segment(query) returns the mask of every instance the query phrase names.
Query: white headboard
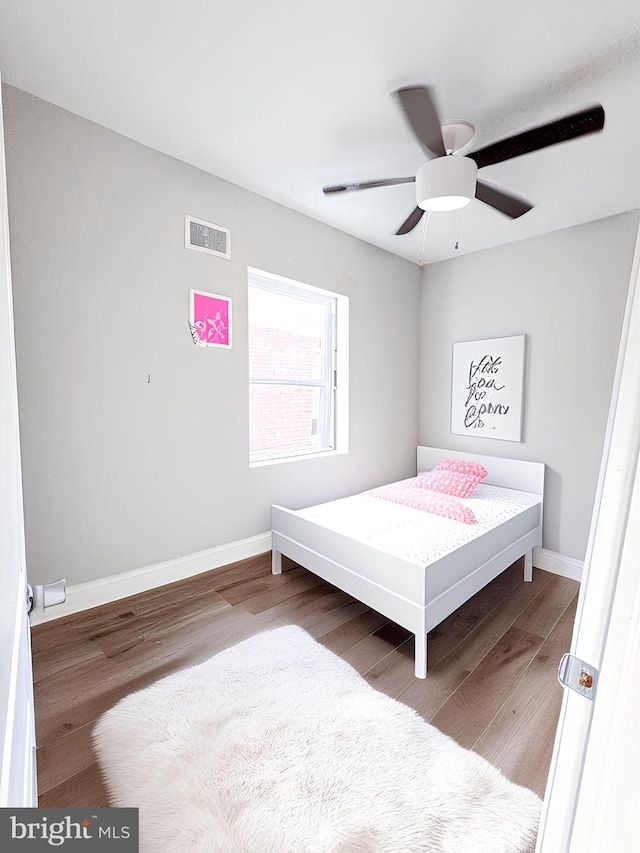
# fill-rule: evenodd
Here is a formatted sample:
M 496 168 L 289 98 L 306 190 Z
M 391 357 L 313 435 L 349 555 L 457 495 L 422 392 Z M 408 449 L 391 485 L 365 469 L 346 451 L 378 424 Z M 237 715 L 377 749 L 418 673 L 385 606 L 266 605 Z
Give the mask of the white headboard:
M 489 473 L 483 482 L 492 485 L 521 490 L 542 495 L 544 490 L 544 475 L 545 467 L 543 463 L 538 463 L 477 454 L 423 446 L 417 446 L 417 472 L 434 469 L 442 458 L 449 458 L 473 461 L 483 465 Z

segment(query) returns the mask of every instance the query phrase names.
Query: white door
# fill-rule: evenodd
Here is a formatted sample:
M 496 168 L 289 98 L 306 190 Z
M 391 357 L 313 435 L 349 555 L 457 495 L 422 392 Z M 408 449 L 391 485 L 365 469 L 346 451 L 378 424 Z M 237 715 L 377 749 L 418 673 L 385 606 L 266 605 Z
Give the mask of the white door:
M 2 114 L 0 101 L 0 646 L 0 807 L 37 805 L 32 669 L 31 664 L 30 631 L 26 602 L 27 582 L 26 574 L 15 357 L 9 246 L 9 236 Z
M 640 231 L 637 239 L 602 462 L 571 649 L 571 653 L 600 672 L 593 701 L 571 690 L 565 690 L 550 771 L 537 847 L 538 853 L 629 853 L 640 851 L 640 819 L 637 776 L 640 763 L 640 728 L 637 711 L 640 702 L 640 382 Z

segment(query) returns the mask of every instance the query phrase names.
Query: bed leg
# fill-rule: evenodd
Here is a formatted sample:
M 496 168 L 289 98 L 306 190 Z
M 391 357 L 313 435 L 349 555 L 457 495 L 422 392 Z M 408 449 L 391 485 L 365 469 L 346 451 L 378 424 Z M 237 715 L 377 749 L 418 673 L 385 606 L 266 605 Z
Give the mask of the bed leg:
M 427 668 L 427 634 L 415 634 L 415 677 L 423 679 L 426 678 Z
M 272 550 L 272 575 L 282 574 L 282 567 L 281 552 L 274 550 Z
M 533 574 L 533 550 L 529 550 L 529 551 L 525 553 L 524 558 L 525 562 L 524 567 L 524 582 L 531 582 Z

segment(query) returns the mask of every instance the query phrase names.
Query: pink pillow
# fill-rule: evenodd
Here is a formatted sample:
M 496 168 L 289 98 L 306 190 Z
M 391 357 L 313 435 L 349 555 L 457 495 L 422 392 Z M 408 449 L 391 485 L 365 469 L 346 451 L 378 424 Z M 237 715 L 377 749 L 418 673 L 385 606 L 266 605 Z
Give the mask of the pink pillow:
M 460 498 L 467 498 L 472 495 L 479 481 L 477 476 L 457 472 L 438 469 L 437 468 L 427 472 L 422 472 L 418 474 L 418 485 L 423 488 L 446 495 L 449 495 Z
M 479 482 L 486 477 L 488 473 L 486 469 L 478 463 L 466 460 L 458 460 L 449 458 L 445 458 L 440 460 L 436 468 L 438 470 L 446 470 L 476 476 Z
M 423 472 L 418 475 L 420 486 L 435 491 L 461 498 L 468 498 L 473 494 L 478 483 L 487 476 L 488 470 L 478 463 L 466 460 L 460 460 L 445 458 L 440 460 L 436 468 L 428 472 Z
M 366 493 L 371 495 L 468 524 L 475 523 L 476 519 L 471 509 L 454 498 L 414 485 L 414 479 L 376 488 Z
M 436 493 L 427 496 L 425 491 L 425 498 L 410 504 L 419 509 L 467 524 L 471 524 L 476 522 L 476 518 L 471 509 L 458 501 L 449 497 Z

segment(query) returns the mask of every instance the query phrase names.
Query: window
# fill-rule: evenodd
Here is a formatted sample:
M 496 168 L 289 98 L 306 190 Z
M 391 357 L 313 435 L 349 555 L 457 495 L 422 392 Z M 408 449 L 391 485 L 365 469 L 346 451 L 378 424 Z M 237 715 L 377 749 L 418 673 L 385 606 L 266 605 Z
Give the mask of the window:
M 257 463 L 345 449 L 347 353 L 348 301 L 346 297 L 249 268 L 248 280 L 250 463 Z

